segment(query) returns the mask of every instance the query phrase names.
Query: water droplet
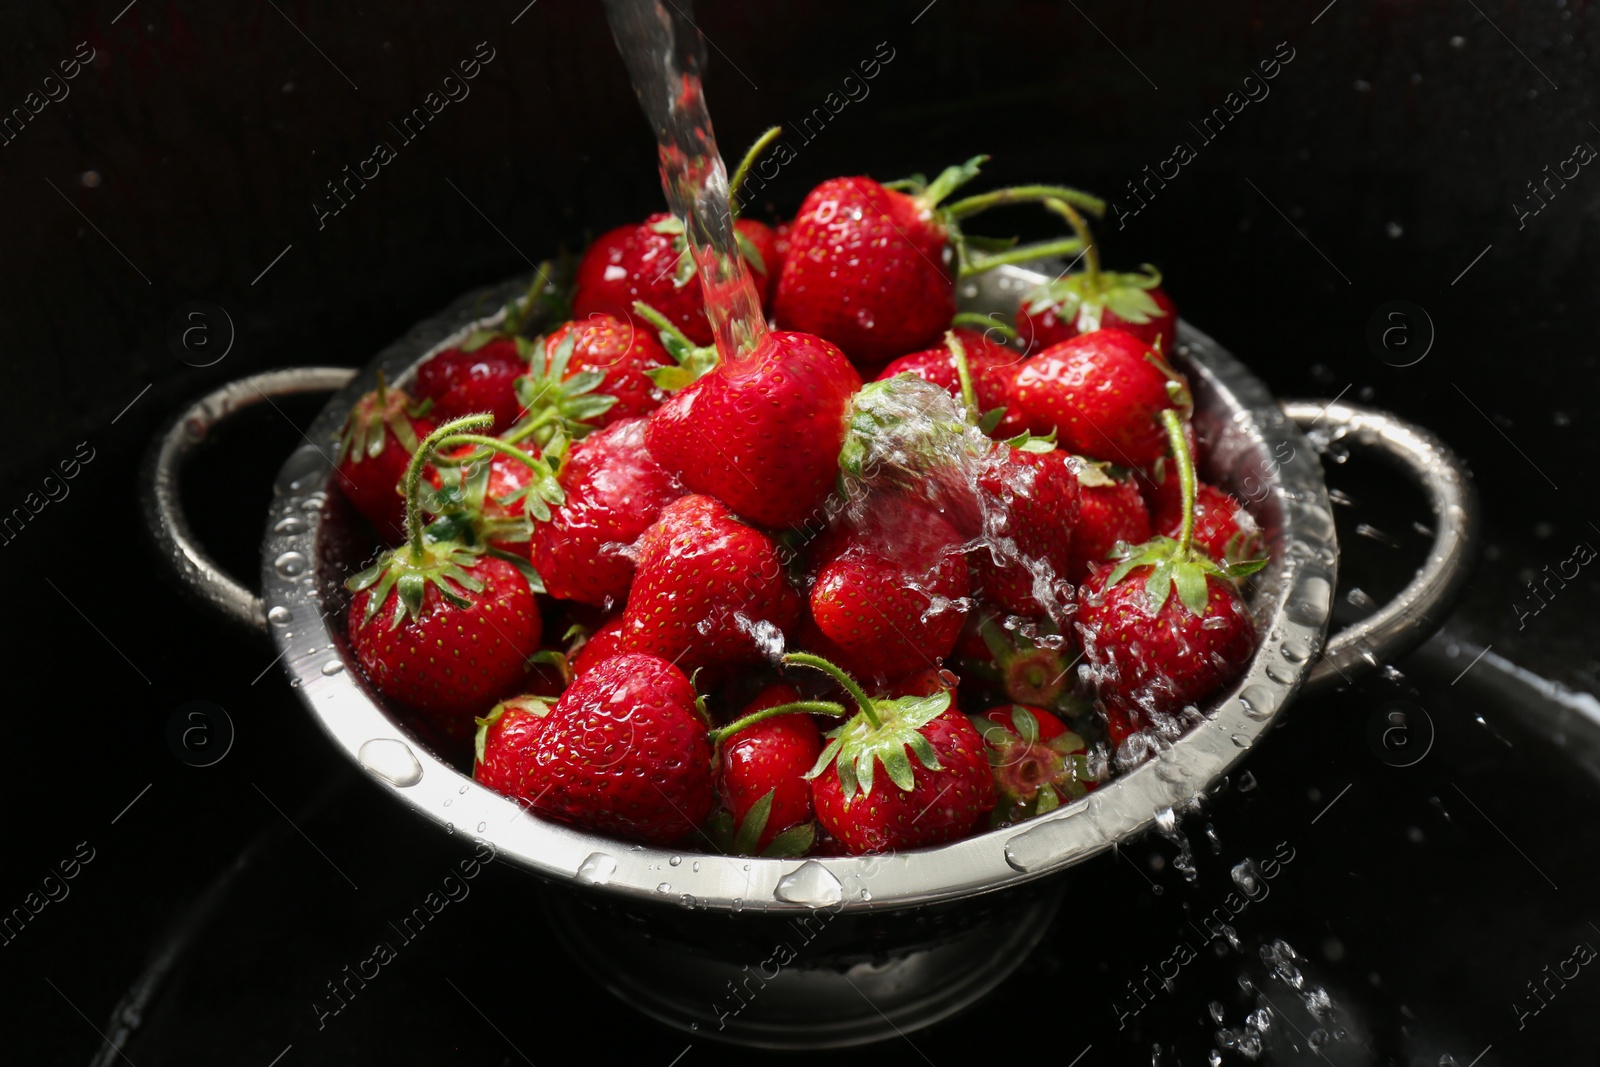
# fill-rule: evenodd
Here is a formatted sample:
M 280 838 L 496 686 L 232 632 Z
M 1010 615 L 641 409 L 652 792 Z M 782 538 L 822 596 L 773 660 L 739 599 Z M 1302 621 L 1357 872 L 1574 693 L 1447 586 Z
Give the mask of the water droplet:
M 836 876 L 820 863 L 814 860 L 809 860 L 780 879 L 774 891 L 774 896 L 782 901 L 813 906 L 824 906 L 839 902 L 842 898 L 842 885 Z
M 279 521 L 273 528 L 275 533 L 289 535 L 294 535 L 302 533 L 308 528 L 302 519 L 292 516 Z
M 1220 1002 L 1213 1000 L 1208 1005 L 1208 1010 L 1213 1022 L 1219 1025 L 1224 1021 L 1224 1007 Z
M 617 869 L 617 859 L 605 853 L 596 852 L 590 854 L 579 867 L 576 873 L 576 878 L 583 882 L 594 885 L 603 885 L 608 883 Z
M 1283 644 L 1280 651 L 1284 659 L 1292 663 L 1297 663 L 1306 660 L 1310 654 L 1309 648 L 1303 643 L 1297 640 L 1290 640 Z
M 293 578 L 305 573 L 308 565 L 307 558 L 301 553 L 297 551 L 287 551 L 278 556 L 274 561 L 274 567 L 278 574 L 287 578 Z
M 325 676 L 331 677 L 340 673 L 344 670 L 344 663 L 338 659 L 329 661 L 322 666 L 321 673 Z
M 682 856 L 674 855 L 669 860 L 669 864 L 674 867 L 679 866 L 682 862 Z
M 268 612 L 267 617 L 270 623 L 276 626 L 285 626 L 289 624 L 292 619 L 292 613 L 286 606 L 278 605 L 271 608 Z
M 694 908 L 696 904 L 696 900 L 694 896 L 688 893 L 680 894 L 679 901 L 680 905 L 686 908 Z
M 1237 789 L 1241 792 L 1248 792 L 1252 791 L 1258 787 L 1258 782 L 1250 771 L 1246 771 L 1238 778 Z
M 1245 895 L 1253 897 L 1259 890 L 1263 884 L 1259 869 L 1252 859 L 1246 858 L 1232 868 L 1230 873 L 1233 881 Z
M 374 774 L 398 787 L 407 787 L 415 785 L 422 779 L 423 769 L 415 754 L 405 742 L 392 738 L 375 738 L 364 743 L 358 751 L 358 759 L 362 766 Z
M 1265 673 L 1267 678 L 1276 683 L 1282 685 L 1287 685 L 1291 683 L 1293 679 L 1293 674 L 1277 664 L 1267 666 Z
M 663 882 L 657 885 L 656 890 L 659 893 L 666 894 L 671 892 L 671 883 Z
M 1246 714 L 1252 719 L 1263 720 L 1269 718 L 1278 706 L 1278 694 L 1264 686 L 1257 684 L 1246 687 L 1240 694 L 1239 701 Z
M 736 914 L 742 912 L 744 905 L 744 901 L 740 898 L 735 897 L 730 904 L 730 911 Z
M 481 834 L 486 830 L 486 821 L 480 821 L 476 828 L 476 831 Z
M 1249 749 L 1253 743 L 1251 738 L 1241 733 L 1235 733 L 1231 735 L 1231 740 L 1234 745 L 1241 749 Z
M 860 899 L 864 901 L 870 901 L 873 899 L 872 894 L 868 888 L 862 888 L 859 892 Z
M 1326 619 L 1330 611 L 1332 592 L 1332 587 L 1326 579 L 1320 576 L 1310 576 L 1302 580 L 1297 589 L 1295 599 L 1289 604 L 1289 616 L 1296 621 L 1309 626 L 1317 626 Z

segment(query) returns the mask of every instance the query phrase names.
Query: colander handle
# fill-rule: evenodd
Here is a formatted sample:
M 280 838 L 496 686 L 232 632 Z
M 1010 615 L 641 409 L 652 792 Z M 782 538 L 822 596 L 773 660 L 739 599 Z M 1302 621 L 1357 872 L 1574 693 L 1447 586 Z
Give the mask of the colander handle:
M 1409 475 L 1425 491 L 1433 514 L 1434 540 L 1427 559 L 1412 580 L 1393 600 L 1365 619 L 1329 637 L 1321 658 L 1313 665 L 1304 687 L 1307 692 L 1321 691 L 1339 682 L 1348 682 L 1415 649 L 1440 627 L 1462 592 L 1476 554 L 1478 539 L 1478 505 L 1468 469 L 1449 447 L 1432 433 L 1383 411 L 1352 404 L 1315 400 L 1282 401 L 1283 411 L 1304 431 L 1330 432 L 1333 440 L 1375 452 Z
M 267 626 L 264 601 L 213 561 L 193 536 L 181 503 L 180 478 L 187 458 L 214 428 L 239 412 L 271 398 L 298 394 L 337 391 L 350 382 L 357 372 L 349 368 L 307 367 L 273 371 L 237 379 L 200 399 L 179 415 L 153 440 L 142 473 L 141 493 L 146 521 L 161 556 L 172 565 L 177 574 L 204 603 L 232 621 L 265 633 Z

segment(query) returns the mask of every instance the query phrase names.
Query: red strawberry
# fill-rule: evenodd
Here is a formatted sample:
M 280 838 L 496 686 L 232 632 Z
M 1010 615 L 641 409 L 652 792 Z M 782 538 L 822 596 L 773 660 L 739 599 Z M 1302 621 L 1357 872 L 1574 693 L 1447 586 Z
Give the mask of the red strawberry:
M 1191 520 L 1184 523 L 1177 540 L 1159 536 L 1141 546 L 1125 548 L 1116 567 L 1097 567 L 1079 589 L 1077 626 L 1096 687 L 1106 705 L 1131 719 L 1128 724 L 1111 723 L 1113 735 L 1129 725 L 1137 728 L 1153 712 L 1170 713 L 1205 698 L 1242 671 L 1256 646 L 1254 623 L 1234 580 L 1263 566 L 1266 560 L 1220 566 L 1193 544 Z M 1192 516 L 1195 483 L 1191 458 L 1176 411 L 1166 411 L 1162 415 L 1177 462 L 1188 516 Z
M 847 722 L 828 733 L 829 742 L 811 772 L 813 803 L 820 824 L 852 855 L 936 845 L 967 836 L 995 805 L 994 785 L 981 740 L 969 720 L 956 709 L 953 691 L 942 690 L 932 695 L 870 698 L 850 676 L 829 662 L 802 652 L 785 656 L 786 662 L 823 669 L 844 687 L 859 710 Z
M 1104 329 L 1059 343 L 1026 360 L 1019 369 L 1014 386 L 1015 401 L 1034 432 L 1056 431 L 1059 444 L 1067 450 L 1131 467 L 1148 466 L 1163 455 L 1166 444 L 1158 414 L 1165 409 L 1187 409 L 1189 396 L 1181 378 L 1160 362 L 1148 344 L 1120 330 Z
M 1021 358 L 1016 351 L 991 339 L 985 334 L 973 329 L 958 328 L 953 331 L 963 346 L 979 410 L 982 415 L 999 408 L 1005 412 L 990 434 L 1001 439 L 1008 439 L 1025 431 L 1027 427 L 1019 412 L 1014 410 L 1011 390 Z M 904 356 L 890 363 L 878 376 L 879 381 L 904 373 L 908 373 L 942 387 L 958 400 L 962 396 L 955 356 L 947 344 Z
M 1162 517 L 1180 514 L 1182 502 L 1181 488 L 1176 466 L 1169 457 L 1163 456 L 1145 469 L 1135 471 L 1135 480 L 1152 521 L 1152 528 L 1159 527 Z M 1201 453 L 1192 422 L 1185 421 L 1184 428 L 1186 441 L 1197 468 L 1201 461 Z
M 417 404 L 401 389 L 388 387 L 380 371 L 377 388 L 356 402 L 342 429 L 336 479 L 344 494 L 385 540 L 395 541 L 404 536 L 405 503 L 397 487 L 421 438 L 428 436 L 435 428 L 432 420 L 423 416 L 430 409 L 427 400 Z
M 664 507 L 684 492 L 676 479 L 657 462 L 645 445 L 645 420 L 638 418 L 618 422 L 572 446 L 558 477 L 564 500 L 552 509 L 549 521 L 535 523 L 530 538 L 530 560 L 551 596 L 605 607 L 626 597 L 635 572 L 630 546 L 654 523 Z
M 933 183 L 903 182 L 909 194 L 862 176 L 830 179 L 809 192 L 790 225 L 789 242 L 773 303 L 773 314 L 779 327 L 817 334 L 839 345 L 860 366 L 869 368 L 936 343 L 956 312 L 955 279 L 1006 262 L 1069 250 L 1065 243 L 1019 249 L 984 258 L 970 255 L 959 227 L 960 220 L 996 204 L 1041 199 L 1048 193 L 1078 201 L 1098 213 L 1104 204 L 1071 190 L 1034 187 L 981 194 L 940 208 L 940 201 L 977 174 L 982 155 L 961 166 L 947 168 Z M 1070 252 L 1081 246 L 1073 240 Z
M 750 721 L 752 716 L 801 702 L 800 693 L 785 682 L 767 686 L 741 711 L 737 720 L 713 735 L 720 740 L 721 756 L 717 780 L 719 794 L 730 813 L 733 832 L 728 850 L 737 854 L 804 855 L 814 838 L 811 785 L 803 776 L 814 766 L 822 747 L 820 732 L 811 717 L 805 713 L 779 714 Z
M 897 496 L 880 499 L 864 523 L 844 536 L 829 559 L 819 568 L 810 597 L 811 614 L 822 634 L 848 651 L 849 661 L 858 672 L 889 679 L 936 664 L 952 650 L 966 614 L 965 599 L 970 591 L 968 567 L 959 550 L 962 538 L 931 508 Z
M 1194 509 L 1194 541 L 1214 559 L 1223 562 L 1239 562 L 1255 558 L 1259 554 L 1260 532 L 1252 516 L 1235 497 L 1214 486 L 1201 482 L 1197 487 Z M 1175 539 L 1181 530 L 1182 516 L 1181 504 L 1177 509 L 1157 517 L 1156 523 L 1161 533 Z
M 839 351 L 827 342 L 807 334 L 772 332 L 744 357 L 720 364 L 666 402 L 650 418 L 646 436 L 651 451 L 667 469 L 677 471 L 690 491 L 716 496 L 745 518 L 766 527 L 781 527 L 802 520 L 834 486 L 849 399 L 861 386 L 859 375 Z
M 355 594 L 348 613 L 349 643 L 368 680 L 383 696 L 427 716 L 446 737 L 468 736 L 473 716 L 522 684 L 542 635 L 542 620 L 528 581 L 515 565 L 452 540 L 424 540 L 419 502 L 422 469 L 437 449 L 487 441 L 511 451 L 511 446 L 467 432 L 488 425 L 489 415 L 468 416 L 445 424 L 421 442 L 403 475 L 406 492 L 406 544 L 383 554 L 375 565 L 346 583 Z
M 647 652 L 683 665 L 686 669 L 761 660 L 764 646 L 793 626 L 799 613 L 799 599 L 788 582 L 777 546 L 765 534 L 738 521 L 723 503 L 708 496 L 686 496 L 668 505 L 640 539 L 637 569 L 624 613 L 621 645 L 630 651 Z
M 497 451 L 483 459 L 481 446 L 464 444 L 437 458 L 428 476 L 434 491 L 423 500 L 424 509 L 439 517 L 429 528 L 429 535 L 437 539 L 457 538 L 519 556 L 526 555 L 530 526 L 524 499 L 531 483 L 553 477 L 547 464 L 531 453 L 518 449 L 527 459 Z
M 789 255 L 792 225 L 790 221 L 786 220 L 778 223 L 773 229 L 773 244 L 774 258 L 767 265 L 775 286 L 777 277 L 781 276 L 782 265 Z
M 1012 701 L 1059 712 L 1080 713 L 1082 702 L 1073 694 L 1074 670 L 1079 654 L 1064 635 L 1047 632 L 1047 626 L 1039 623 L 1008 630 L 992 617 L 985 617 L 964 633 L 959 648 L 966 663 L 963 669 L 979 677 L 991 677 L 1003 694 Z M 1023 633 L 1024 628 L 1038 637 L 1037 642 Z
M 655 656 L 622 653 L 595 666 L 575 681 L 556 703 L 536 739 L 525 781 L 531 806 L 539 814 L 607 834 L 655 845 L 668 845 L 697 830 L 713 806 L 711 751 L 704 720 L 697 709 L 694 689 L 682 671 Z
M 1099 783 L 1088 772 L 1086 743 L 1057 717 L 1042 708 L 1013 704 L 990 709 L 972 720 L 987 749 L 999 801 L 991 817 L 992 825 L 1008 825 L 1037 816 L 1084 796 Z
M 991 509 L 992 518 L 984 534 L 991 546 L 974 553 L 973 566 L 981 595 L 1013 613 L 1036 616 L 1055 614 L 1050 608 L 1058 608 L 1059 590 L 1041 603 L 1038 592 L 1041 583 L 1055 591 L 1065 582 L 1069 570 L 1071 541 L 1079 510 L 1079 461 L 1041 441 L 1025 437 L 1018 444 L 1005 446 L 980 483 L 986 495 L 1003 506 Z
M 714 336 L 705 312 L 704 299 L 681 221 L 668 214 L 658 212 L 639 224 L 619 227 L 602 235 L 588 248 L 578 266 L 573 303 L 574 315 L 582 319 L 598 312 L 626 319 L 636 300 L 652 305 L 698 345 L 710 345 Z M 757 249 L 770 241 L 770 229 L 755 221 L 738 220 L 734 227 Z M 752 261 L 751 269 L 759 293 L 767 288 L 765 271 L 756 270 Z
M 1017 330 L 1026 352 L 1036 352 L 1070 338 L 1105 328 L 1120 328 L 1152 346 L 1158 345 L 1163 357 L 1171 357 L 1177 335 L 1177 313 L 1174 304 L 1160 287 L 1161 277 L 1154 267 L 1145 264 L 1142 274 L 1102 272 L 1098 246 L 1084 218 L 1070 205 L 1059 200 L 1046 200 L 1046 206 L 1061 215 L 1070 223 L 1083 245 L 1084 270 L 1059 277 L 1037 287 L 1023 302 L 1016 315 Z
M 1137 487 L 1131 479 L 1113 478 L 1104 473 L 1103 465 L 1086 463 L 1080 469 L 1080 507 L 1069 558 L 1068 579 L 1075 583 L 1083 582 L 1093 564 L 1104 562 L 1118 543 L 1139 544 L 1147 540 L 1152 532 L 1150 517 Z
M 574 677 L 580 677 L 595 666 L 622 652 L 620 641 L 624 616 L 619 612 L 607 619 L 592 634 L 588 635 L 571 659 L 571 670 Z
M 615 398 L 616 403 L 588 421 L 597 428 L 628 418 L 647 414 L 659 405 L 665 394 L 655 386 L 647 374 L 651 370 L 670 365 L 671 361 L 648 325 L 632 318 L 595 313 L 587 317 L 566 323 L 547 337 L 543 353 L 547 368 L 556 360 L 566 339 L 572 337 L 573 343 L 564 376 L 567 380 L 588 370 L 600 371 L 604 379 L 597 388 L 598 393 Z M 536 399 L 530 406 L 530 411 L 538 411 Z
M 474 779 L 505 796 L 531 801 L 531 795 L 526 792 L 526 777 L 538 737 L 547 724 L 551 702 L 536 696 L 520 696 L 501 702 L 479 719 L 475 743 Z
M 527 363 L 512 337 L 492 335 L 485 338 L 480 346 L 447 349 L 433 356 L 418 368 L 415 387 L 417 397 L 433 400 L 432 415 L 437 419 L 446 420 L 478 412 L 490 412 L 494 417 L 493 429 L 505 430 L 517 421 L 521 408 L 514 386 L 515 380 L 527 372 Z

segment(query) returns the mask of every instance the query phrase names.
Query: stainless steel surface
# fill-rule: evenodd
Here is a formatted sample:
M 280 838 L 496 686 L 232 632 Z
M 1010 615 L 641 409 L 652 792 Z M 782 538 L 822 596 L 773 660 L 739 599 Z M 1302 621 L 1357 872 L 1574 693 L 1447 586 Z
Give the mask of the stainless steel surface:
M 234 414 L 273 397 L 312 392 L 333 392 L 347 385 L 356 373 L 351 369 L 307 367 L 273 371 L 235 380 L 207 395 L 179 414 L 155 440 L 146 459 L 142 487 L 142 502 L 147 524 L 163 557 L 169 559 L 191 590 L 210 606 L 234 622 L 263 632 L 268 628 L 263 601 L 215 563 L 193 537 L 181 503 L 180 484 L 184 463 L 215 427 Z
M 1320 444 L 1341 442 L 1376 451 L 1409 474 L 1426 493 L 1433 515 L 1434 542 L 1424 565 L 1396 598 L 1362 621 L 1332 636 L 1304 684 L 1310 692 L 1353 679 L 1414 649 L 1439 628 L 1463 590 L 1476 552 L 1477 532 L 1476 495 L 1466 468 L 1455 454 L 1432 433 L 1377 410 L 1356 405 L 1310 400 L 1283 401 L 1283 411 Z
M 1270 563 L 1250 581 L 1247 593 L 1260 638 L 1257 654 L 1238 680 L 1216 697 L 1202 722 L 1145 764 L 1043 818 L 940 847 L 903 854 L 790 860 L 682 854 L 617 841 L 542 819 L 473 781 L 420 743 L 384 709 L 353 666 L 344 637 L 342 579 L 365 565 L 368 547 L 345 529 L 351 509 L 329 501 L 332 443 L 353 401 L 374 386 L 379 371 L 403 386 L 422 359 L 461 340 L 479 321 L 478 308 L 497 305 L 521 290 L 512 282 L 487 293 L 471 293 L 385 350 L 329 403 L 280 472 L 263 547 L 263 587 L 268 628 L 302 700 L 334 743 L 400 801 L 450 831 L 489 838 L 501 855 L 555 881 L 577 882 L 634 900 L 726 912 L 799 913 L 822 907 L 859 913 L 957 899 L 1020 885 L 1079 863 L 1146 830 L 1161 812 L 1185 804 L 1229 773 L 1293 698 L 1317 661 L 1329 619 L 1337 558 L 1333 518 L 1316 452 L 1258 379 L 1214 341 L 1185 323 L 1179 326 L 1180 361 L 1190 375 L 1196 402 L 1195 425 L 1206 452 L 1202 475 L 1246 500 L 1262 529 Z M 962 285 L 963 308 L 1011 316 L 1021 295 L 1045 276 L 1009 266 Z M 1455 581 L 1457 562 L 1436 573 L 1440 581 Z M 1466 514 L 1446 509 L 1440 519 L 1466 523 Z M 226 580 L 212 567 L 191 580 Z M 1439 594 L 1429 585 L 1416 600 L 1432 604 Z

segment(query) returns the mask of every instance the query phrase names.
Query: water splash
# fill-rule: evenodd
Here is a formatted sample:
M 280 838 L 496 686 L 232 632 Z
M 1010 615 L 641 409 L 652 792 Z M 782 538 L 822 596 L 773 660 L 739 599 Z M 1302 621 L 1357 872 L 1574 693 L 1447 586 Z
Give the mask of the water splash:
M 605 8 L 616 44 L 627 66 L 639 102 L 656 135 L 663 188 L 672 213 L 683 221 L 721 358 L 732 362 L 751 352 L 768 333 L 758 294 L 736 242 L 726 168 L 718 151 L 701 80 L 705 59 L 703 39 L 687 12 L 689 0 L 606 0 Z

